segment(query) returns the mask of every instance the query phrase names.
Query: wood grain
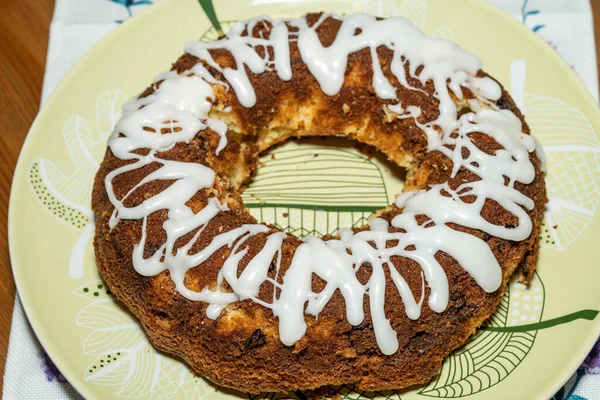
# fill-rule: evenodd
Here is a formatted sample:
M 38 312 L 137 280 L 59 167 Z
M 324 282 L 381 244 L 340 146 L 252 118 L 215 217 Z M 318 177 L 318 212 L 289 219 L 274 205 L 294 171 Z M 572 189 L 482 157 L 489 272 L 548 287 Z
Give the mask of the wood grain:
M 38 110 L 45 64 L 49 28 L 55 0 L 3 0 L 0 15 L 0 77 L 0 121 L 2 128 L 0 135 L 0 147 L 2 151 L 0 158 L 0 388 L 2 387 L 5 361 L 15 293 L 15 287 L 12 275 L 8 250 L 7 235 L 7 215 L 10 187 L 15 166 L 22 144 Z M 596 45 L 596 51 L 600 64 L 600 0 L 591 0 L 593 10 Z
M 0 15 L 0 103 L 0 147 L 1 151 L 0 162 L 0 387 L 2 386 L 15 292 L 15 287 L 10 264 L 7 239 L 7 217 L 10 188 L 16 162 L 25 137 L 38 111 L 47 49 L 49 27 L 54 6 L 54 0 L 3 0 Z

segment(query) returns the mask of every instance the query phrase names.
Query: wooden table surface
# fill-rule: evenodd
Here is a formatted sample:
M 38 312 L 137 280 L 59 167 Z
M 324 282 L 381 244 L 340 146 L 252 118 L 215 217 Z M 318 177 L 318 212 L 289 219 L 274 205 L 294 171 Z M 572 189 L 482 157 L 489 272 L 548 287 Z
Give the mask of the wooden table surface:
M 0 135 L 0 144 L 2 151 L 0 158 L 0 388 L 2 387 L 7 348 L 15 293 L 15 285 L 12 275 L 8 247 L 7 223 L 9 195 L 13 173 L 21 147 L 29 129 L 38 111 L 47 50 L 49 26 L 53 10 L 54 0 L 3 0 L 3 9 L 0 15 L 0 92 L 0 121 L 2 128 Z M 594 14 L 596 45 L 596 50 L 600 62 L 600 0 L 591 0 Z

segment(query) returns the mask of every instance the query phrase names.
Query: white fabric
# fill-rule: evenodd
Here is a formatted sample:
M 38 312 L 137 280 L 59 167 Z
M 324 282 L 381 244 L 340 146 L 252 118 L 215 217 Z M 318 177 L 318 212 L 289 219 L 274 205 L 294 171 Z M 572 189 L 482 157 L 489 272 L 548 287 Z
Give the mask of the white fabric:
M 525 12 L 539 10 L 526 18 L 525 24 L 532 29 L 543 24 L 536 32 L 553 46 L 581 78 L 597 101 L 598 97 L 598 81 L 592 17 L 589 0 L 488 0 L 521 21 L 523 20 L 522 9 L 525 4 Z M 50 38 L 42 96 L 42 105 L 60 81 L 80 57 L 99 40 L 118 25 L 118 21 L 128 18 L 130 12 L 116 0 L 57 0 L 50 32 Z M 68 383 L 61 383 L 61 378 L 53 374 L 44 352 L 26 320 L 20 301 L 16 298 L 4 379 L 3 399 L 76 399 L 81 398 Z M 133 6 L 132 13 L 139 11 L 143 6 Z
M 561 57 L 567 62 L 586 85 L 597 103 L 599 96 L 597 61 L 595 48 L 594 29 L 592 12 L 589 0 L 487 0 L 492 4 L 512 15 L 532 30 L 537 26 L 544 26 L 535 32 L 558 52 Z M 524 18 L 527 12 L 532 12 Z
M 57 400 L 62 399 L 81 399 L 81 397 L 72 386 L 57 377 L 53 378 L 53 373 L 49 371 L 50 377 L 46 375 L 46 371 L 45 360 L 48 360 L 43 349 L 29 325 L 18 295 L 15 300 L 9 346 L 5 368 L 3 392 L 3 398 L 8 400 L 35 399 Z

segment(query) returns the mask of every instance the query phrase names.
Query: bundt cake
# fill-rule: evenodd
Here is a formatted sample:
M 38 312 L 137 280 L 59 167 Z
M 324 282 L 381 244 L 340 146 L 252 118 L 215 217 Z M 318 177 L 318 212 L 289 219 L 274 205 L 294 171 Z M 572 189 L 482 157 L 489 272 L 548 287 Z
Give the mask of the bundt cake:
M 151 86 L 125 105 L 95 180 L 92 206 L 97 219 L 94 244 L 98 270 L 112 292 L 138 317 L 152 343 L 159 349 L 182 358 L 195 373 L 223 386 L 253 393 L 317 389 L 326 385 L 353 384 L 363 390 L 399 389 L 431 380 L 448 354 L 463 344 L 496 309 L 512 274 L 519 266 L 524 283 L 532 277 L 538 256 L 538 239 L 546 197 L 541 150 L 512 99 L 499 83 L 482 71 L 480 59 L 446 40 L 430 38 L 404 18 L 381 19 L 365 14 L 341 16 L 322 13 L 289 20 L 259 17 L 235 24 L 227 35 L 212 43 L 192 42 L 170 71 L 159 75 Z M 260 153 L 288 138 L 340 135 L 374 147 L 408 171 L 404 191 L 362 229 L 339 229 L 339 236 L 298 238 L 256 221 L 244 207 L 240 193 L 253 176 Z

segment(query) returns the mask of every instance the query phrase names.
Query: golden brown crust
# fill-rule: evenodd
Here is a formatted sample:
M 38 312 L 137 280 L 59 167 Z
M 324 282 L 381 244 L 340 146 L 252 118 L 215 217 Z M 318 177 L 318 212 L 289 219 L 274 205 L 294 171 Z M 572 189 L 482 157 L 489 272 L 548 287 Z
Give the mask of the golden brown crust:
M 305 337 L 292 347 L 283 346 L 278 337 L 277 321 L 269 310 L 249 301 L 232 304 L 214 321 L 205 316 L 206 304 L 188 300 L 175 291 L 167 271 L 155 277 L 143 277 L 135 272 L 131 259 L 133 247 L 141 238 L 141 221 L 123 220 L 110 232 L 108 222 L 113 209 L 105 191 L 104 180 L 108 173 L 124 163 L 108 150 L 96 178 L 93 195 L 93 207 L 97 220 L 94 244 L 98 269 L 111 290 L 141 321 L 152 343 L 160 349 L 183 358 L 196 373 L 218 384 L 253 393 L 317 388 L 329 384 L 355 384 L 366 390 L 398 389 L 427 382 L 439 369 L 444 358 L 468 339 L 497 306 L 515 269 L 522 265 L 525 279 L 532 278 L 539 250 L 538 239 L 546 196 L 544 180 L 537 157 L 529 155 L 537 171 L 535 180 L 529 185 L 515 184 L 516 188 L 536 203 L 530 214 L 534 229 L 526 241 L 512 242 L 459 226 L 450 227 L 478 236 L 487 242 L 503 269 L 504 283 L 497 292 L 489 294 L 483 291 L 452 257 L 440 252 L 435 256 L 446 271 L 450 287 L 450 302 L 445 312 L 437 314 L 424 305 L 421 317 L 413 322 L 406 316 L 400 295 L 392 289 L 386 293 L 386 315 L 397 333 L 400 346 L 396 354 L 385 356 L 378 350 L 366 303 L 364 323 L 354 327 L 346 321 L 343 297 L 337 292 L 317 320 L 307 315 L 308 330 Z M 227 120 L 229 144 L 219 156 L 214 155 L 219 136 L 210 130 L 202 131 L 188 144 L 175 146 L 161 157 L 197 162 L 210 166 L 218 173 L 214 188 L 200 191 L 188 204 L 198 212 L 212 195 L 229 204 L 231 211 L 221 213 L 211 221 L 192 248 L 192 253 L 206 246 L 213 236 L 254 220 L 244 208 L 239 191 L 255 171 L 258 152 L 291 137 L 341 135 L 373 146 L 386 154 L 388 159 L 410 170 L 406 185 L 410 190 L 448 181 L 451 187 L 479 178 L 465 169 L 451 179 L 452 162 L 439 152 L 426 152 L 426 139 L 422 131 L 407 119 L 390 118 L 385 111 L 386 102 L 377 98 L 372 87 L 371 57 L 367 49 L 350 55 L 344 85 L 339 94 L 327 97 L 301 60 L 296 45 L 291 43 L 293 78 L 290 82 L 281 81 L 273 71 L 259 75 L 249 74 L 257 95 L 256 107 L 246 108 L 240 105 L 234 93 L 215 85 L 216 98 L 213 113 Z M 404 106 L 417 105 L 422 109 L 421 122 L 433 121 L 438 115 L 437 102 L 432 96 L 432 83 L 424 85 L 409 77 L 410 85 L 423 89 L 427 94 L 400 86 L 389 70 L 390 51 L 382 48 L 378 52 L 385 73 L 395 87 Z M 196 290 L 215 285 L 217 273 L 230 248 L 222 248 L 200 266 L 189 271 L 186 280 L 187 287 Z M 147 257 L 166 240 L 161 225 L 167 216 L 165 210 L 152 214 L 148 221 Z M 392 260 L 415 294 L 420 293 L 422 281 L 419 266 L 408 259 L 397 257 Z M 482 210 L 482 216 L 494 224 L 515 225 L 515 217 L 489 199 Z M 121 197 L 157 165 L 121 175 L 114 183 L 117 197 Z M 171 182 L 146 183 L 128 198 L 126 206 L 137 204 L 167 187 Z M 317 30 L 323 43 L 331 42 L 339 29 L 339 20 L 327 19 Z M 240 264 L 242 270 L 250 258 L 262 247 L 267 235 L 260 234 L 246 240 L 250 250 Z M 299 239 L 290 236 L 284 241 L 282 271 L 287 269 Z M 474 134 L 474 142 L 484 151 L 494 151 L 500 147 L 490 136 Z M 186 53 L 172 67 L 181 73 L 196 64 L 199 60 Z M 524 120 L 509 95 L 505 91 L 498 105 L 510 109 Z M 231 55 L 222 50 L 211 52 L 220 65 L 231 63 Z M 389 220 L 402 211 L 391 205 L 379 215 Z M 269 299 L 274 287 L 264 283 L 259 298 Z M 359 280 L 366 282 L 369 272 L 367 267 L 360 269 Z M 323 281 L 315 277 L 312 290 L 322 289 Z M 232 108 L 231 114 L 220 112 L 226 105 Z M 309 23 L 313 23 L 319 15 L 309 15 Z M 263 26 L 258 24 L 253 35 Z M 388 287 L 393 287 L 388 275 Z

